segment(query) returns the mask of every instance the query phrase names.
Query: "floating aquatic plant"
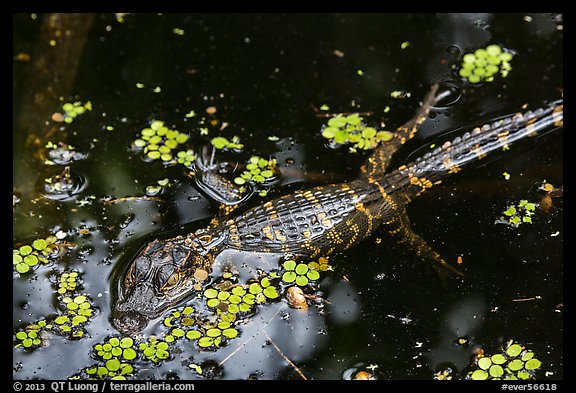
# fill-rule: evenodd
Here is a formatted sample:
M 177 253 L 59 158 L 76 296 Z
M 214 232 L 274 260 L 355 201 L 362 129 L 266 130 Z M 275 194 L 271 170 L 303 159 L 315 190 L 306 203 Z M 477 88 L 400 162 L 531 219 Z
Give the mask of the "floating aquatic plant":
M 500 73 L 503 78 L 507 76 L 511 69 L 510 62 L 513 57 L 513 53 L 505 49 L 498 45 L 494 44 L 486 47 L 478 49 L 472 53 L 468 53 L 463 56 L 459 71 L 460 76 L 469 82 L 474 84 L 485 81 L 489 82 L 494 80 L 494 76 Z
M 154 336 L 149 337 L 147 342 L 140 343 L 139 348 L 142 353 L 144 357 L 151 361 L 156 363 L 162 360 L 170 358 L 169 345 L 166 341 L 159 340 Z
M 76 117 L 86 112 L 92 110 L 92 105 L 90 101 L 83 103 L 79 101 L 75 101 L 77 102 L 63 104 L 62 109 L 64 112 L 63 117 L 63 121 L 67 123 L 71 123 Z
M 54 236 L 48 236 L 47 238 L 34 240 L 31 245 L 25 245 L 13 250 L 13 265 L 16 271 L 20 274 L 27 273 L 30 269 L 35 267 L 39 264 L 47 264 L 51 258 L 57 254 L 59 250 L 57 243 L 58 239 Z
M 274 170 L 276 166 L 277 162 L 274 158 L 267 160 L 261 157 L 257 156 L 251 156 L 245 170 L 242 173 L 242 174 L 234 179 L 234 182 L 239 185 L 242 185 L 249 181 L 257 183 L 263 183 L 270 180 L 274 177 Z
M 142 150 L 148 160 L 160 160 L 166 164 L 171 164 L 175 163 L 174 154 L 175 149 L 180 145 L 188 141 L 189 136 L 176 130 L 167 128 L 163 121 L 155 120 L 151 122 L 150 126 L 141 130 L 140 135 L 133 143 L 134 150 L 138 151 Z
M 58 281 L 58 288 L 57 292 L 60 294 L 64 294 L 67 292 L 74 292 L 78 284 L 79 276 L 78 272 L 72 271 L 74 272 L 66 272 L 61 274 Z
M 339 114 L 328 120 L 327 124 L 323 128 L 321 132 L 322 136 L 327 139 L 332 147 L 337 147 L 348 144 L 352 144 L 351 150 L 361 149 L 366 150 L 375 148 L 381 141 L 387 141 L 391 139 L 393 134 L 390 131 L 378 130 L 365 124 L 362 117 L 359 114 L 355 113 L 347 116 Z
M 521 380 L 534 379 L 534 374 L 541 366 L 542 362 L 535 358 L 534 352 L 527 349 L 522 345 L 510 340 L 502 352 L 489 356 L 481 355 L 475 362 L 476 369 L 469 372 L 466 378 L 474 380 L 498 379 L 513 380 Z
M 285 270 L 282 275 L 282 279 L 284 282 L 289 284 L 295 282 L 299 286 L 305 286 L 311 281 L 316 281 L 321 276 L 315 265 L 306 264 L 302 263 L 297 264 L 294 260 L 288 260 L 283 262 L 283 269 Z
M 240 140 L 238 136 L 233 136 L 232 140 L 228 140 L 227 138 L 220 136 L 211 139 L 211 144 L 217 149 L 222 149 L 241 150 L 244 146 L 245 145 L 239 143 Z
M 524 223 L 532 223 L 532 217 L 535 213 L 535 211 L 537 204 L 524 199 L 515 204 L 511 204 L 507 206 L 499 220 L 496 221 L 496 223 L 503 223 L 511 226 L 515 228 Z
M 51 329 L 52 325 L 48 324 L 45 320 L 41 320 L 35 323 L 28 325 L 23 329 L 15 333 L 16 345 L 15 343 L 14 348 L 23 347 L 27 349 L 34 349 L 38 347 L 42 346 L 43 342 L 42 337 L 42 333 L 44 330 Z

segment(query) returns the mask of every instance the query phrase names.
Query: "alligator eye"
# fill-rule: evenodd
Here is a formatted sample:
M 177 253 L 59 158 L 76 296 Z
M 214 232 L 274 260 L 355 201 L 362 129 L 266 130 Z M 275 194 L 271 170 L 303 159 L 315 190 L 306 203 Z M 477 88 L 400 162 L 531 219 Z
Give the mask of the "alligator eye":
M 167 291 L 173 288 L 178 282 L 180 278 L 181 274 L 180 272 L 176 271 L 176 272 L 172 274 L 160 288 L 161 291 Z

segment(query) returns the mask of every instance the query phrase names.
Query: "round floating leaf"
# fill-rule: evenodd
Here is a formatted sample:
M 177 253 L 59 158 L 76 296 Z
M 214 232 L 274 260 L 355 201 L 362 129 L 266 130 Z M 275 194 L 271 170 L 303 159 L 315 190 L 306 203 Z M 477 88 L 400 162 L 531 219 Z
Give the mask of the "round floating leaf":
M 255 295 L 262 292 L 262 287 L 257 283 L 252 283 L 249 287 L 249 291 L 250 293 Z
M 169 352 L 164 350 L 157 350 L 156 355 L 159 359 L 167 359 L 169 356 Z
M 239 304 L 242 300 L 242 298 L 240 296 L 232 294 L 232 295 L 229 296 L 228 301 L 231 303 L 235 304 Z
M 246 290 L 240 286 L 237 286 L 232 289 L 233 296 L 234 295 L 239 296 L 243 296 L 246 292 Z
M 304 286 L 308 284 L 308 280 L 306 276 L 297 276 L 295 281 L 298 286 Z
M 488 377 L 489 376 L 487 372 L 483 370 L 479 369 L 474 371 L 471 376 L 472 380 L 486 380 Z
M 122 338 L 122 339 L 120 342 L 120 346 L 123 348 L 128 348 L 132 347 L 133 343 L 133 339 L 129 337 L 124 337 L 126 338 Z
M 489 369 L 492 364 L 492 361 L 489 359 L 491 358 L 484 357 L 478 360 L 478 365 L 481 369 L 485 370 Z
M 522 355 L 522 361 L 527 361 L 533 358 L 534 354 L 532 351 L 528 351 Z
M 127 360 L 132 360 L 136 358 L 137 354 L 135 350 L 129 347 L 128 348 L 124 348 L 122 352 L 122 356 Z
M 231 324 L 230 323 L 229 321 L 220 321 L 217 326 L 218 326 L 219 329 L 223 330 L 229 328 Z
M 81 315 L 75 315 L 72 320 L 72 324 L 75 325 L 75 326 L 80 324 L 81 323 L 87 322 L 87 318 L 85 316 Z
M 499 365 L 492 365 L 489 370 L 490 375 L 493 377 L 497 378 L 501 377 L 504 373 L 504 372 L 503 368 Z
M 172 330 L 171 333 L 174 337 L 183 337 L 185 334 L 184 330 L 183 330 L 179 328 L 176 328 Z
M 35 266 L 38 262 L 38 258 L 37 256 L 32 254 L 33 255 L 28 255 L 24 257 L 24 261 L 27 265 L 31 266 Z
M 318 279 L 320 276 L 319 272 L 315 270 L 309 270 L 306 275 L 309 278 L 307 279 L 313 280 L 313 281 Z
M 168 344 L 165 342 L 158 342 L 156 346 L 158 350 L 167 350 L 168 348 Z
M 132 365 L 128 364 L 122 364 L 121 367 L 121 374 L 124 375 L 130 374 L 133 372 L 133 368 Z
M 186 333 L 186 338 L 190 339 L 191 340 L 197 339 L 201 337 L 202 336 L 200 332 L 196 330 L 191 330 Z
M 263 292 L 266 297 L 272 299 L 276 298 L 279 296 L 277 292 L 275 287 L 271 286 L 269 286 L 265 288 Z
M 506 352 L 510 357 L 514 357 L 518 356 L 521 352 L 522 351 L 522 347 L 518 344 L 513 344 L 507 348 Z
M 110 345 L 114 346 L 118 346 L 120 344 L 120 340 L 118 338 L 114 337 L 110 338 L 109 341 Z
M 217 298 L 223 301 L 227 300 L 230 295 L 230 293 L 226 291 L 220 291 L 218 294 Z
M 522 360 L 518 359 L 514 359 L 508 363 L 508 368 L 512 371 L 517 371 L 523 368 L 524 367 L 524 363 Z
M 108 375 L 109 371 L 106 367 L 100 366 L 99 366 L 97 370 L 97 373 L 100 378 L 101 378 L 106 375 Z
M 110 371 L 117 371 L 120 367 L 120 362 L 116 359 L 111 359 L 106 362 L 106 368 Z
M 491 361 L 495 364 L 500 365 L 498 364 L 503 364 L 506 362 L 506 358 L 501 354 L 496 354 L 491 357 Z
M 153 356 L 156 352 L 156 350 L 154 348 L 150 347 L 146 347 L 143 352 L 145 356 L 149 358 Z
M 20 263 L 16 265 L 16 269 L 18 273 L 23 274 L 29 271 L 30 269 L 28 265 L 24 263 Z
M 211 328 L 206 331 L 206 335 L 209 337 L 217 337 L 221 335 L 221 330 L 216 328 Z
M 33 248 L 28 245 L 24 245 L 19 248 L 19 251 L 21 255 L 27 255 L 31 253 Z
M 294 270 L 296 266 L 296 262 L 292 260 L 287 260 L 289 261 L 285 261 L 283 264 L 284 269 L 289 270 Z
M 118 347 L 114 347 L 111 352 L 112 355 L 116 357 L 121 355 L 123 352 L 122 348 Z
M 531 358 L 533 359 L 528 360 L 525 365 L 526 370 L 533 370 L 537 369 L 541 366 L 541 362 L 537 359 Z
M 300 275 L 302 275 L 306 274 L 308 270 L 308 266 L 305 264 L 298 264 L 295 269 L 295 272 Z
M 282 280 L 287 283 L 290 283 L 295 281 L 297 276 L 295 272 L 291 271 L 286 271 L 282 276 Z
M 220 300 L 216 298 L 212 298 L 214 299 L 210 299 L 207 301 L 207 305 L 210 307 L 216 307 L 220 304 Z
M 226 329 L 221 333 L 225 336 L 230 339 L 234 338 L 238 335 L 238 331 L 236 329 L 232 328 L 227 328 L 229 329 Z
M 214 339 L 210 337 L 201 337 L 198 341 L 198 345 L 202 347 L 207 347 L 211 346 L 214 342 Z
M 38 239 L 33 242 L 33 246 L 35 249 L 40 251 L 46 248 L 47 244 L 45 240 L 43 239 Z
M 193 313 L 194 312 L 194 308 L 190 306 L 186 306 L 182 312 L 183 315 L 189 315 Z
M 205 289 L 204 296 L 210 299 L 212 298 L 216 298 L 218 295 L 218 291 L 212 288 Z
M 518 371 L 517 375 L 518 379 L 523 380 L 530 379 L 531 375 L 529 372 L 525 371 Z

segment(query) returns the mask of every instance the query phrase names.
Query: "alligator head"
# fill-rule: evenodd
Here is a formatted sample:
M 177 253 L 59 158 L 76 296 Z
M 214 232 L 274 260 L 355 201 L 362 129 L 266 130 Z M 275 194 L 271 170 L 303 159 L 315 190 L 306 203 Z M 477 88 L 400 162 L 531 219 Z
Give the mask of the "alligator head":
M 214 253 L 216 246 L 222 242 L 222 237 L 217 237 L 205 230 L 200 230 L 189 236 L 181 236 L 164 240 L 155 240 L 147 245 L 130 264 L 120 283 L 119 294 L 114 309 L 112 317 L 114 325 L 125 334 L 133 335 L 141 331 L 148 325 L 149 321 L 158 317 L 167 310 L 175 306 L 202 288 L 202 282 L 211 271 L 211 266 L 215 257 Z

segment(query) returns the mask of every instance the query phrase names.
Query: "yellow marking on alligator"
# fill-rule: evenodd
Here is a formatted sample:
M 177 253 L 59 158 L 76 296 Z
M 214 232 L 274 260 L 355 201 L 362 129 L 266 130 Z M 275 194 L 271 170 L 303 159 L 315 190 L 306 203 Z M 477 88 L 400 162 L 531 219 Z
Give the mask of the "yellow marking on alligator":
M 287 238 L 286 237 L 282 232 L 281 230 L 275 230 L 276 239 L 282 242 L 285 242 Z
M 270 227 L 271 226 L 266 226 L 262 228 L 262 231 L 267 238 L 271 240 L 274 240 L 274 236 L 272 231 Z

